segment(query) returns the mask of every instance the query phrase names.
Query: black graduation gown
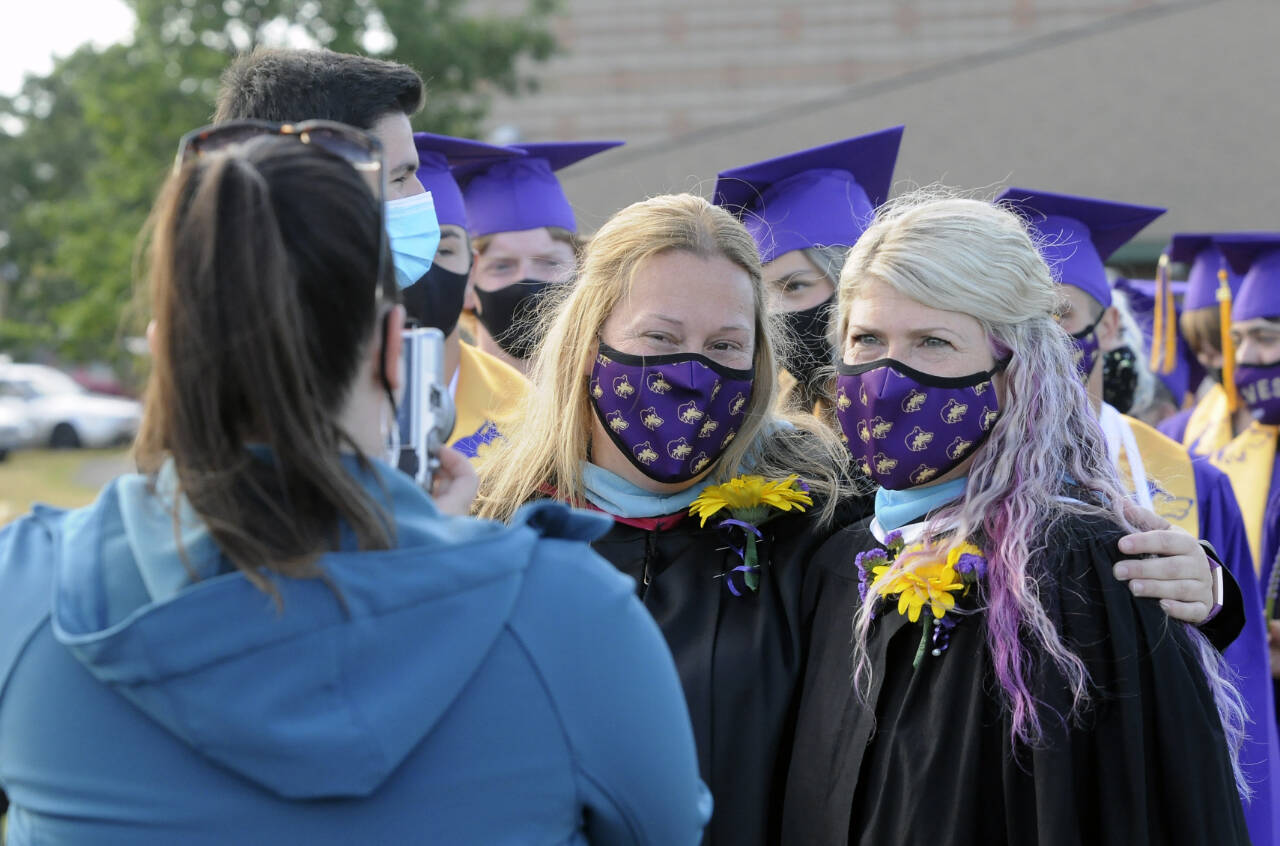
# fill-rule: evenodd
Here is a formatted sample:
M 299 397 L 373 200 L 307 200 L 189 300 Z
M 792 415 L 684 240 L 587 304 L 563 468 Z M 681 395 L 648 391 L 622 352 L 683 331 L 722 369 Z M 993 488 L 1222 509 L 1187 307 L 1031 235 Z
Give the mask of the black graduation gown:
M 855 552 L 878 546 L 865 521 L 838 534 L 815 556 L 804 595 L 813 608 L 815 635 L 805 676 L 784 806 L 784 844 L 1040 844 L 1046 846 L 1085 844 L 1247 844 L 1248 834 L 1213 699 L 1181 625 L 1171 623 L 1154 601 L 1137 599 L 1110 574 L 1121 532 L 1105 522 L 1070 518 L 1053 534 L 1042 567 L 1058 580 L 1042 599 L 1067 643 L 1083 660 L 1091 676 L 1092 699 L 1081 723 L 1066 726 L 1045 716 L 1046 742 L 1036 749 L 1010 746 L 1008 715 L 991 668 L 982 614 L 961 618 L 942 656 L 926 653 L 918 669 L 911 667 L 922 630 L 889 605 L 881 611 L 867 642 L 874 675 L 866 706 L 851 687 L 850 623 L 858 602 Z M 1070 705 L 1066 684 L 1048 669 L 1036 688 L 1042 702 L 1064 714 Z
M 765 537 L 758 547 L 761 571 L 758 591 L 732 596 L 721 575 L 740 563 L 723 532 L 689 517 L 665 531 L 616 522 L 612 530 L 593 544 L 594 550 L 637 581 L 638 594 L 663 631 L 673 654 L 689 707 L 703 779 L 712 791 L 715 810 L 702 842 L 716 846 L 744 846 L 777 843 L 785 765 L 794 723 L 797 686 L 807 647 L 808 629 L 801 619 L 801 594 L 810 557 L 833 532 L 868 513 L 869 502 L 844 502 L 834 522 L 825 528 L 811 513 L 780 516 L 760 526 Z

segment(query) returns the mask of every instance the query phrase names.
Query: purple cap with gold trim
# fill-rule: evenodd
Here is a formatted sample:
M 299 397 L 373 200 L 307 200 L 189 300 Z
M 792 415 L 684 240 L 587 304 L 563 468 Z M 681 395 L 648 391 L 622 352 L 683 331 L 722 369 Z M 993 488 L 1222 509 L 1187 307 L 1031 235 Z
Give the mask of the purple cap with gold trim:
M 1104 263 L 1118 249 L 1154 220 L 1164 213 L 1165 209 L 1011 187 L 1002 193 L 996 200 L 1022 216 L 1037 239 L 1040 251 L 1058 282 L 1075 286 L 1091 296 L 1105 307 L 1111 304 L 1111 290 Z
M 764 263 L 793 250 L 819 246 L 852 246 L 872 220 L 875 209 L 888 198 L 903 131 L 901 126 L 809 149 L 719 173 L 713 202 L 737 214 L 755 239 Z
M 526 153 L 523 157 L 489 164 L 463 165 L 453 171 L 462 188 L 472 237 L 551 226 L 576 232 L 576 221 L 573 210 L 555 174 L 559 170 L 596 154 L 623 145 L 621 141 L 540 143 L 516 145 L 511 148 Z

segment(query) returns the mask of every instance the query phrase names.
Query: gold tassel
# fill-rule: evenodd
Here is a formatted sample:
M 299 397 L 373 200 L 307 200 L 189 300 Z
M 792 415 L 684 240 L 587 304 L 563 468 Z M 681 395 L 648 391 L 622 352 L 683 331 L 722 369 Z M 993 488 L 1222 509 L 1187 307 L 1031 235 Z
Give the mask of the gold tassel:
M 1219 284 L 1216 295 L 1219 306 L 1220 329 L 1223 360 L 1222 375 L 1222 386 L 1226 394 L 1228 410 L 1233 413 L 1239 408 L 1239 399 L 1234 381 L 1235 353 L 1234 344 L 1230 336 L 1232 304 L 1232 296 L 1227 269 L 1220 269 L 1218 275 Z
M 1176 346 L 1176 317 L 1168 269 L 1169 261 L 1167 254 L 1162 254 L 1159 259 L 1156 274 L 1155 301 L 1153 311 L 1153 326 L 1149 368 L 1154 373 L 1170 374 L 1173 369 Z
M 1153 326 L 1149 368 L 1153 372 L 1159 372 L 1162 365 L 1161 358 L 1163 336 L 1163 315 L 1165 280 L 1165 272 L 1168 262 L 1167 254 L 1162 254 L 1159 259 L 1156 274 L 1155 300 L 1153 312 Z
M 1171 374 L 1175 369 L 1177 358 L 1177 319 L 1174 293 L 1166 268 L 1165 275 L 1165 286 L 1167 302 L 1166 309 L 1163 368 L 1161 372 L 1166 375 Z

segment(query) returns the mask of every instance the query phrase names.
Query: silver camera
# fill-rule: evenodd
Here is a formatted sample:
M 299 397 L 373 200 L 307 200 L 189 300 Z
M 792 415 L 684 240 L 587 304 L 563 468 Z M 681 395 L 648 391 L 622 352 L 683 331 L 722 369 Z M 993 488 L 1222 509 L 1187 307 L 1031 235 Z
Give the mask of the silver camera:
M 430 491 L 434 474 L 440 468 L 439 451 L 447 442 L 453 431 L 456 414 L 445 373 L 444 334 L 437 328 L 414 328 L 404 330 L 405 391 L 398 413 L 401 449 L 398 465 L 401 471 L 413 477 L 424 490 Z

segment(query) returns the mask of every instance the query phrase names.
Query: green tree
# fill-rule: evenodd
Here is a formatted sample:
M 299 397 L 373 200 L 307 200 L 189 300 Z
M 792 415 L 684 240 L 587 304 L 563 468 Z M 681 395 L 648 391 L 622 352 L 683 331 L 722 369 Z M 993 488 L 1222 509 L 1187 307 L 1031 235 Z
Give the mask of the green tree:
M 17 347 L 21 352 L 36 346 L 53 346 L 57 339 L 48 306 L 76 295 L 73 281 L 56 264 L 56 251 L 60 234 L 60 205 L 75 199 L 97 145 L 83 143 L 84 116 L 74 89 L 77 80 L 96 59 L 89 51 L 81 50 L 59 63 L 62 72 L 43 78 L 28 78 L 18 96 L 0 102 L 0 113 L 17 132 L 0 132 L 0 350 Z
M 129 0 L 137 16 L 132 42 L 100 50 L 84 47 L 59 62 L 47 77 L 28 78 L 18 96 L 0 99 L 0 348 L 23 356 L 43 347 L 73 361 L 102 358 L 124 364 L 128 359 L 119 342 L 133 291 L 134 245 L 158 188 L 168 170 L 180 134 L 210 120 L 220 73 L 234 55 L 257 46 L 303 40 L 340 51 L 371 53 L 407 63 L 421 72 L 427 84 L 427 106 L 414 121 L 417 128 L 464 136 L 477 134 L 493 92 L 519 93 L 534 84 L 519 68 L 552 55 L 555 45 L 548 24 L 559 0 L 528 0 L 520 16 L 502 16 L 470 13 L 462 0 Z

